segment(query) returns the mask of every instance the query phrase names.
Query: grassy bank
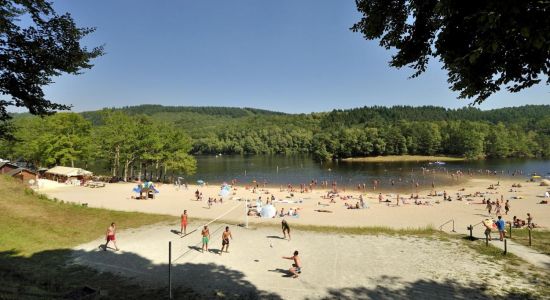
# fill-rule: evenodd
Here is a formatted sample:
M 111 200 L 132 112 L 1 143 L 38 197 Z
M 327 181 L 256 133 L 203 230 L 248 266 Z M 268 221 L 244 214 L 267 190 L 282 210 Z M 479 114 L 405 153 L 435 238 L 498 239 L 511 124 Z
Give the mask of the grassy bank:
M 0 269 L 0 299 L 40 299 L 61 298 L 70 292 L 88 286 L 109 292 L 109 298 L 128 299 L 148 299 L 161 298 L 166 294 L 164 290 L 142 288 L 124 279 L 111 274 L 100 273 L 87 267 L 67 264 L 74 246 L 103 236 L 108 225 L 113 221 L 117 223 L 120 229 L 134 228 L 153 223 L 175 221 L 175 217 L 169 216 L 88 208 L 49 199 L 35 193 L 10 177 L 0 176 Z
M 455 157 L 441 156 L 432 156 L 410 155 L 399 155 L 393 156 L 388 156 L 364 157 L 360 157 L 348 158 L 342 159 L 342 161 L 349 162 L 432 162 L 439 161 L 443 162 L 462 161 L 466 158 Z
M 532 243 L 531 247 L 536 250 L 547 255 L 550 255 L 550 231 L 536 228 L 531 231 L 532 239 Z M 512 241 L 516 242 L 525 246 L 529 246 L 529 229 L 522 229 L 512 228 Z

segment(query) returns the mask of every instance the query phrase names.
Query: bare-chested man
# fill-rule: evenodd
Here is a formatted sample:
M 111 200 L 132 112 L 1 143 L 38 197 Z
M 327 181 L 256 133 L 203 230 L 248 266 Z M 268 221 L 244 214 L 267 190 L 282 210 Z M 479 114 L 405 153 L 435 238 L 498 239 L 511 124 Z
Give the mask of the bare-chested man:
M 115 238 L 116 230 L 116 224 L 113 222 L 108 228 L 106 234 L 106 243 L 104 247 L 104 251 L 106 251 L 108 247 L 109 242 L 111 242 L 112 241 L 115 247 L 115 250 L 118 251 L 119 249 L 116 244 Z
M 201 232 L 202 238 L 202 251 L 204 254 L 204 250 L 208 251 L 208 244 L 210 237 L 210 233 L 207 225 L 206 224 Z
M 226 226 L 225 230 L 222 234 L 222 247 L 220 251 L 220 254 L 221 256 L 224 249 L 225 246 L 226 253 L 228 253 L 229 241 L 230 238 L 233 239 L 230 231 L 228 226 Z
M 301 266 L 302 268 L 301 261 L 301 260 L 298 255 L 299 253 L 298 251 L 294 251 L 293 256 L 287 257 L 283 257 L 283 259 L 287 259 L 295 261 L 294 262 L 289 270 L 290 273 L 293 274 L 293 278 L 297 278 L 301 272 Z

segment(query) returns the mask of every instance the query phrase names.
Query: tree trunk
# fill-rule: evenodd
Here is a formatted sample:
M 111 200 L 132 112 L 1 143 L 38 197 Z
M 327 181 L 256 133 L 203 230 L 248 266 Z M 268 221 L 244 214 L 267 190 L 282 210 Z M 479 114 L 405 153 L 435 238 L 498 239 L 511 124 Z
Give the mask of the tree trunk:
M 139 169 L 138 176 L 139 181 L 141 181 L 142 175 L 142 164 L 140 161 L 139 165 Z
M 124 166 L 124 170 L 123 181 L 125 182 L 127 181 L 128 169 L 130 165 L 132 162 L 133 161 L 126 160 Z
M 115 149 L 115 154 L 113 162 L 113 176 L 114 178 L 117 174 L 119 162 L 120 148 L 118 145 Z

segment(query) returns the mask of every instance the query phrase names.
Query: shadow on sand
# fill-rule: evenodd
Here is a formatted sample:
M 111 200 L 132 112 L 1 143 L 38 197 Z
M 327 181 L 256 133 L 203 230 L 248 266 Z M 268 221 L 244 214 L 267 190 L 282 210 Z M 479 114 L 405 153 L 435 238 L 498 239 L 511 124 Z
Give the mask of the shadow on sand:
M 76 251 L 68 249 L 59 249 L 40 252 L 28 257 L 21 256 L 15 251 L 0 252 L 0 299 L 83 299 L 83 293 L 94 293 L 102 299 L 168 299 L 168 264 L 154 264 L 149 260 L 133 253 L 108 251 Z M 243 273 L 221 265 L 185 263 L 172 265 L 173 299 L 180 299 L 282 299 L 279 295 L 260 290 L 245 278 Z
M 500 297 L 496 297 L 487 291 L 482 283 L 470 284 L 466 286 L 453 280 L 447 280 L 443 282 L 437 282 L 430 280 L 420 280 L 410 283 L 405 283 L 397 277 L 383 276 L 377 279 L 377 284 L 375 288 L 357 287 L 351 287 L 339 289 L 327 289 L 327 296 L 319 299 L 326 300 L 332 299 L 349 300 L 386 300 L 433 299 L 532 299 L 536 299 L 531 296 L 522 292 L 512 292 Z

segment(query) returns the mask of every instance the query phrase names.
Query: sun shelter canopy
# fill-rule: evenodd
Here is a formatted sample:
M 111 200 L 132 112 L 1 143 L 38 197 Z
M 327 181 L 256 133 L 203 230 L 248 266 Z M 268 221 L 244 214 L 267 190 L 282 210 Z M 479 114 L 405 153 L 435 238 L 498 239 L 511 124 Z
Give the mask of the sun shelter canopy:
M 72 177 L 85 176 L 89 176 L 93 175 L 93 173 L 89 171 L 80 168 L 76 168 L 60 166 L 56 166 L 56 167 L 50 169 L 45 173 L 49 174 L 61 176 Z
M 274 217 L 276 213 L 276 209 L 273 205 L 269 204 L 270 205 L 266 205 L 261 208 L 260 214 L 262 218 L 272 218 Z

